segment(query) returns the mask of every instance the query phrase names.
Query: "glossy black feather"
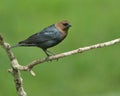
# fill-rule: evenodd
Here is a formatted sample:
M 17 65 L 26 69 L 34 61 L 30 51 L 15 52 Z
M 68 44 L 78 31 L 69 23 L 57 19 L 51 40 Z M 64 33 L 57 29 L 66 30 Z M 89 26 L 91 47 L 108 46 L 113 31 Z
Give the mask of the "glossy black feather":
M 63 38 L 61 38 L 62 36 L 61 32 L 59 32 L 57 28 L 56 29 L 55 25 L 52 25 L 48 27 L 42 30 L 42 31 L 35 34 L 34 34 L 26 39 L 26 40 L 19 42 L 19 45 L 22 46 L 36 46 L 42 48 L 48 48 L 53 46 L 59 43 Z
M 54 46 L 61 42 L 67 35 L 67 32 L 70 26 L 71 26 L 67 20 L 63 20 L 63 21 L 57 23 L 49 26 L 45 28 L 41 31 L 32 35 L 26 39 L 20 42 L 16 45 L 11 47 L 12 48 L 19 46 L 35 46 L 43 49 L 43 50 L 46 54 L 48 56 L 50 55 L 47 53 L 52 53 L 48 51 L 47 52 L 47 48 Z

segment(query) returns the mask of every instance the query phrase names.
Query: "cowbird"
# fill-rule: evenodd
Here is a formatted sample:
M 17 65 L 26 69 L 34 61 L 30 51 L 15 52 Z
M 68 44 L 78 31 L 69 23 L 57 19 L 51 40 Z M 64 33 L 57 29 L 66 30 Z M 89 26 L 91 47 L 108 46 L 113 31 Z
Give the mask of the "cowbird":
M 46 53 L 47 57 L 51 55 L 48 53 L 52 53 L 51 52 L 47 50 L 47 49 L 56 45 L 62 41 L 66 37 L 68 33 L 68 29 L 72 26 L 70 24 L 67 20 L 63 20 L 55 24 L 53 24 L 45 28 L 41 31 L 32 35 L 26 39 L 22 41 L 20 41 L 17 45 L 10 47 L 12 48 L 20 46 L 29 46 L 27 47 L 31 46 L 35 46 L 40 48 Z

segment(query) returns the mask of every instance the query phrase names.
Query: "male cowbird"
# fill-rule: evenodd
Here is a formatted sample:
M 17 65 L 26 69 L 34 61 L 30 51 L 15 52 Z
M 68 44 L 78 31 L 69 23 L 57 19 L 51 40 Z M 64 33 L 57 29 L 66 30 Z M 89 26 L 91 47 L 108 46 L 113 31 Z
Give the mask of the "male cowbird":
M 32 35 L 26 39 L 20 42 L 16 45 L 11 47 L 12 48 L 19 46 L 35 46 L 43 49 L 43 51 L 47 54 L 45 55 L 49 56 L 51 55 L 47 53 L 51 53 L 46 49 L 52 47 L 56 45 L 62 41 L 67 36 L 68 30 L 71 26 L 69 22 L 66 20 L 62 20 L 64 21 L 61 21 L 55 24 L 53 24 L 45 28 L 41 31 Z

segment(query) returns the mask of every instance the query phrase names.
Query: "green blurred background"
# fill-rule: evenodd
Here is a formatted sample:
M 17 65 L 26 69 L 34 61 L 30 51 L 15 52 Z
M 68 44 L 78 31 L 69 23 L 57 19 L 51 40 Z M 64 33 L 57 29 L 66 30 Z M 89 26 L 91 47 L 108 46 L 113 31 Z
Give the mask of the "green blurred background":
M 77 48 L 86 46 L 94 44 L 111 40 L 117 38 L 119 38 L 120 34 L 120 0 L 0 0 L 0 32 L 4 37 L 4 39 L 12 45 L 14 45 L 18 42 L 24 39 L 32 34 L 37 32 L 41 30 L 45 27 L 49 25 L 57 22 L 61 20 L 66 19 L 70 21 L 72 25 L 71 29 L 70 29 L 68 37 L 60 44 L 55 47 L 48 49 L 53 52 L 58 53 L 69 51 Z M 120 45 L 118 44 L 99 49 L 92 50 L 84 53 L 66 57 L 57 61 L 48 62 L 37 66 L 33 69 L 36 73 L 36 77 L 32 77 L 28 72 L 21 72 L 23 79 L 24 87 L 29 96 L 120 96 L 120 53 L 119 55 Z M 0 74 L 1 72 L 0 79 L 0 96 L 16 96 L 16 92 L 12 76 L 6 71 L 10 68 L 10 63 L 8 58 L 4 50 L 0 47 Z M 42 50 L 38 48 L 27 48 L 21 47 L 23 48 L 18 48 L 12 49 L 17 59 L 19 60 L 20 64 L 25 65 L 36 59 L 45 57 L 46 56 Z

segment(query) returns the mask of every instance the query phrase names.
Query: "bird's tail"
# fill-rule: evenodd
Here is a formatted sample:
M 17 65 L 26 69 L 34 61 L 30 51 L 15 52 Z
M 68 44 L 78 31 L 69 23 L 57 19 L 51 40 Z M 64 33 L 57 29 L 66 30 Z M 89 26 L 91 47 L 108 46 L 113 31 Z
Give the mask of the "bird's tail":
M 28 44 L 22 41 L 23 42 L 20 42 L 16 45 L 10 47 L 10 49 L 17 47 L 28 46 L 37 46 L 34 44 Z
M 11 49 L 16 47 L 25 46 L 25 43 L 22 41 L 20 42 L 16 45 L 12 46 L 11 46 L 10 50 Z
M 21 44 L 16 44 L 18 45 L 11 46 L 10 49 L 17 47 L 21 46 L 19 45 Z

